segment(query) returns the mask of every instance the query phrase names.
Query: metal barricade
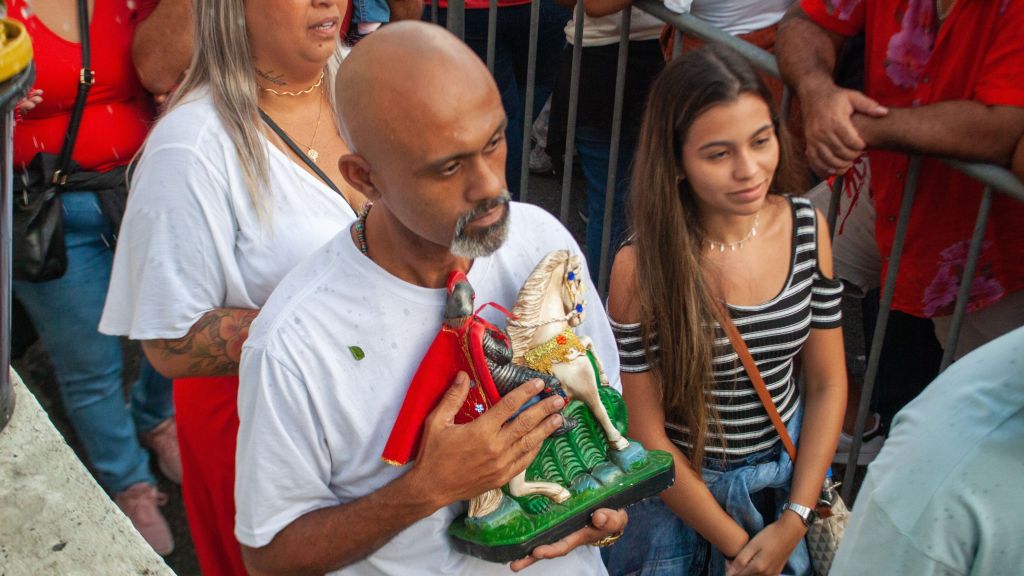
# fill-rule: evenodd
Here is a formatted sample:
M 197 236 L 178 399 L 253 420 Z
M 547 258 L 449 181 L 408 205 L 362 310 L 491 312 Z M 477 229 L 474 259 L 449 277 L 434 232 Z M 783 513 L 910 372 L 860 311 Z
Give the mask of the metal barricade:
M 11 328 L 12 214 L 13 204 L 12 158 L 13 152 L 12 145 L 14 121 L 13 111 L 18 101 L 24 97 L 35 80 L 35 69 L 31 62 L 32 51 L 24 27 L 14 21 L 0 20 L 0 26 L 4 27 L 0 49 L 0 106 L 0 178 L 0 432 L 4 429 L 13 414 L 14 406 L 14 394 L 10 378 Z

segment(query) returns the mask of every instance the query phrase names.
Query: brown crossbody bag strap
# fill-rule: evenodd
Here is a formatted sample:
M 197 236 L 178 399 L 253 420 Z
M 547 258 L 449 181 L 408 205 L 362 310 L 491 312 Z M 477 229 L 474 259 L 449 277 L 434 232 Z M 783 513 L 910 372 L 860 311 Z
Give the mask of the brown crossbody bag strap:
M 755 363 L 740 333 L 733 323 L 727 311 L 723 305 L 719 305 L 717 313 L 719 323 L 725 331 L 747 374 L 751 381 L 756 392 L 791 459 L 795 464 L 796 456 L 796 448 L 786 428 Z

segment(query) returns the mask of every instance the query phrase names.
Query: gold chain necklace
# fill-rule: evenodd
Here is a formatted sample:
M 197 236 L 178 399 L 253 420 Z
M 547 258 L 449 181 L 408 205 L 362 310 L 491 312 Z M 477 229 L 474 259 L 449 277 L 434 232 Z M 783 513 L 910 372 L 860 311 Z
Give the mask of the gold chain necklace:
M 323 99 L 323 95 L 321 94 L 318 100 L 318 113 L 314 131 L 307 147 L 306 154 L 315 164 L 318 160 L 319 154 L 317 150 L 313 148 L 320 124 L 321 120 Z
M 324 79 L 325 73 L 322 71 L 320 76 L 316 83 L 304 90 L 296 92 L 286 91 L 278 91 L 272 88 L 266 87 L 261 87 L 261 90 L 271 93 L 278 96 L 298 96 L 308 94 L 322 85 Z

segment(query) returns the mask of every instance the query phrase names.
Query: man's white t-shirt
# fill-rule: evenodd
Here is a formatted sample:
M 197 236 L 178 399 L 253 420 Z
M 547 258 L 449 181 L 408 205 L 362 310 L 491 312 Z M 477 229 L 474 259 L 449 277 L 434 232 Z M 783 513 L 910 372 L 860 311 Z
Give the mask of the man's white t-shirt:
M 180 338 L 209 310 L 222 307 L 257 309 L 261 307 L 287 271 L 355 220 L 355 212 L 340 195 L 262 138 L 268 151 L 269 181 L 266 214 L 259 215 L 249 195 L 238 156 L 208 94 L 200 93 L 194 99 L 175 108 L 162 118 L 150 133 L 132 183 L 126 213 L 120 230 L 110 286 L 100 326 L 101 333 L 129 336 L 134 339 Z
M 413 376 L 442 323 L 447 290 L 422 288 L 397 279 L 361 254 L 346 230 L 297 267 L 280 284 L 252 326 L 242 354 L 236 489 L 236 538 L 248 547 L 264 547 L 286 526 L 310 511 L 346 503 L 371 493 L 403 474 L 407 468 L 389 466 L 380 457 Z M 568 248 L 579 255 L 578 245 L 556 219 L 535 206 L 512 203 L 508 241 L 490 257 L 476 259 L 467 275 L 476 293 L 477 306 L 491 301 L 511 309 L 521 285 L 536 265 L 549 251 Z M 405 529 L 367 558 L 338 572 L 349 575 L 461 574 L 466 575 L 509 574 L 507 565 L 486 562 L 454 551 L 445 536 L 449 523 L 466 508 L 461 502 L 447 507 Z M 617 354 L 614 339 L 598 296 L 588 280 L 585 318 L 577 333 L 590 336 L 614 386 L 619 389 Z M 596 548 L 585 546 L 560 559 L 541 561 L 526 574 L 576 575 L 606 574 Z M 506 322 L 490 308 L 481 315 L 501 327 Z

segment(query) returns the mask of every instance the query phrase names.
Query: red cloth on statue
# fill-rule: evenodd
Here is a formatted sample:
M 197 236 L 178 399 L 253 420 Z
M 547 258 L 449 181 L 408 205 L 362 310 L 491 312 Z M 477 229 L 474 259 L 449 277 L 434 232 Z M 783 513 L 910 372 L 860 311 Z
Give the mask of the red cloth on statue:
M 237 410 L 238 376 L 179 378 L 174 381 L 174 399 L 183 472 L 182 491 L 189 527 L 202 574 L 206 576 L 247 575 L 242 559 L 240 547 L 234 536 L 235 505 L 234 501 L 235 453 L 239 423 Z
M 460 329 L 453 329 L 444 324 L 424 357 L 413 379 L 382 455 L 383 459 L 390 464 L 403 465 L 414 459 L 418 451 L 426 418 L 441 401 L 446 391 L 460 371 L 466 372 L 473 384 L 468 396 L 455 418 L 456 423 L 467 423 L 472 421 L 499 400 L 500 396 L 489 371 L 483 349 L 483 336 L 492 325 L 473 314 Z M 502 333 L 493 330 L 495 337 L 508 340 Z

